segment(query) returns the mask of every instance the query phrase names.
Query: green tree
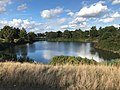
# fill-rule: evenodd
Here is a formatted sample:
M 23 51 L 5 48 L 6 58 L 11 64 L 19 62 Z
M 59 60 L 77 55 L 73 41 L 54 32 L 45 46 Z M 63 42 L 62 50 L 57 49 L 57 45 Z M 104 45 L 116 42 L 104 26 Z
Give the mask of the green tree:
M 20 30 L 19 28 L 13 28 L 14 33 L 13 36 L 16 40 L 17 39 L 19 38 Z
M 57 37 L 62 37 L 62 32 L 61 31 L 57 31 Z
M 14 31 L 13 27 L 8 26 L 4 26 L 2 30 L 1 28 L 1 34 L 3 38 L 4 38 L 6 42 L 10 42 L 10 43 L 14 42 Z
M 22 30 L 20 30 L 19 36 L 20 38 L 25 40 L 26 38 L 27 40 L 27 33 L 25 29 L 23 27 Z
M 76 30 L 72 32 L 72 38 L 76 38 L 76 39 L 84 37 L 83 36 L 83 31 L 79 29 L 80 30 Z
M 63 34 L 63 37 L 66 38 L 72 38 L 72 35 L 70 31 L 66 30 L 65 30 Z
M 0 38 L 4 38 L 2 36 L 2 32 L 0 30 Z
M 96 26 L 93 26 L 90 31 L 90 37 L 92 37 L 93 38 L 98 36 L 98 32 L 96 28 Z
M 101 38 L 101 40 L 107 40 L 108 38 L 112 38 L 112 33 L 110 32 L 106 32 L 106 34 L 105 32 Z
M 85 31 L 83 34 L 84 39 L 85 38 L 88 38 L 89 36 L 89 31 Z
M 109 26 L 104 28 L 109 32 L 114 32 L 118 29 L 113 26 Z
M 46 35 L 46 37 L 50 39 L 53 38 L 57 38 L 58 34 L 57 36 L 57 32 L 47 32 Z
M 28 40 L 30 41 L 34 41 L 37 36 L 34 32 L 29 32 L 28 35 Z

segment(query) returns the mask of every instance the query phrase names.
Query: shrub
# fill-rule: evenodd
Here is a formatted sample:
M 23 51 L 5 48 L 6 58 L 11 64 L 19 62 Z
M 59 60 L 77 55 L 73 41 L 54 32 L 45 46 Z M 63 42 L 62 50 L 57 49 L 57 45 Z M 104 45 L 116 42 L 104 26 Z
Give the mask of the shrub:
M 71 56 L 55 56 L 57 57 L 53 57 L 49 64 L 54 65 L 61 64 L 59 65 L 70 64 L 74 64 L 72 65 L 77 64 L 96 64 L 98 63 L 94 60 L 90 60 L 86 58 L 77 57 Z

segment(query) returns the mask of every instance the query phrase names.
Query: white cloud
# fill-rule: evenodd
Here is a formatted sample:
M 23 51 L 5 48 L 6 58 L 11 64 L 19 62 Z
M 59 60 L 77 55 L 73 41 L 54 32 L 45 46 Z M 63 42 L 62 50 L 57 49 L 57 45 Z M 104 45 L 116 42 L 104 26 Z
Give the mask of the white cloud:
M 88 28 L 87 23 L 86 22 L 82 22 L 78 24 L 70 24 L 69 27 L 75 29 L 83 29 L 84 30 Z
M 87 17 L 96 17 L 100 15 L 102 13 L 108 10 L 108 7 L 102 4 L 106 3 L 102 1 L 99 2 L 94 4 L 88 7 L 88 6 L 83 7 L 77 14 L 78 16 Z
M 74 13 L 72 12 L 68 12 L 67 15 L 72 16 L 74 16 Z
M 120 16 L 120 15 L 117 11 L 116 13 L 112 14 L 111 15 L 112 18 L 119 18 Z
M 6 6 L 7 4 L 11 4 L 11 0 L 0 0 L 0 5 Z
M 6 11 L 6 8 L 4 7 L 0 7 L 0 13 L 2 13 Z
M 120 18 L 120 14 L 118 12 L 114 12 L 116 13 L 108 14 L 104 15 L 102 19 L 98 20 L 101 22 L 107 23 L 112 22 L 118 18 Z
M 5 20 L 1 20 L 0 23 L 0 27 L 2 28 L 6 25 L 12 26 L 18 28 L 22 28 L 23 27 L 29 31 L 37 30 L 41 28 L 39 27 L 43 24 L 39 23 L 35 22 L 36 21 L 31 21 L 27 19 L 26 20 L 18 19 L 14 19 L 10 21 Z
M 106 23 L 112 22 L 116 19 L 112 18 L 104 18 L 106 19 L 101 19 L 98 21 Z
M 113 24 L 114 27 L 119 28 L 120 28 L 120 25 L 116 24 Z
M 11 4 L 11 0 L 0 0 L 0 13 L 3 13 L 7 11 L 6 8 L 7 5 L 10 4 Z
M 69 29 L 69 25 L 64 25 L 59 28 L 63 29 Z
M 114 5 L 119 4 L 120 4 L 120 0 L 113 0 L 112 4 Z
M 66 18 L 60 18 L 62 19 L 58 19 L 56 23 L 60 23 L 58 24 L 60 25 L 66 22 Z
M 0 20 L 0 28 L 2 28 L 6 25 L 12 26 L 18 28 L 22 29 L 20 28 L 24 27 L 29 33 L 30 31 L 38 33 L 39 32 L 54 31 L 52 30 L 56 31 L 61 28 L 59 27 L 64 24 L 66 22 L 66 18 L 59 18 L 61 19 L 57 19 L 51 22 L 43 23 L 37 22 L 30 19 L 24 19 L 26 20 L 18 19 L 14 19 L 9 21 L 7 20 Z
M 17 9 L 18 11 L 22 11 L 26 9 L 27 9 L 27 4 L 22 4 L 18 6 Z
M 63 8 L 57 7 L 58 8 L 47 10 L 43 10 L 41 13 L 41 17 L 46 18 L 44 19 L 49 19 L 57 17 L 57 16 L 63 12 Z
M 66 23 L 66 20 L 68 19 L 64 18 L 58 18 L 58 19 L 47 21 L 49 22 L 45 23 L 47 26 L 58 27 L 58 28 L 65 23 Z
M 87 19 L 82 17 L 77 17 L 72 21 L 71 20 L 70 24 L 80 24 L 80 23 L 85 21 Z
M 73 24 L 63 25 L 59 28 L 63 29 L 67 29 L 72 30 L 70 29 L 74 30 L 72 29 L 79 29 L 86 30 L 91 27 L 87 26 L 87 23 L 85 22 L 83 22 L 79 24 Z
M 51 29 L 53 27 L 49 26 L 46 26 L 46 29 Z

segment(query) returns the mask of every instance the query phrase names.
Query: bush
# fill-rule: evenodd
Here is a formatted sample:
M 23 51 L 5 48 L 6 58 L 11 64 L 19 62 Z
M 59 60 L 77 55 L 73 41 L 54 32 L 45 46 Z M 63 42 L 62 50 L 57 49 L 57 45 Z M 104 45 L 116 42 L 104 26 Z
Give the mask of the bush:
M 57 57 L 53 57 L 49 64 L 51 65 L 55 65 L 60 64 L 60 65 L 69 64 L 74 64 L 72 65 L 77 64 L 96 64 L 98 63 L 94 60 L 90 60 L 86 58 L 77 57 L 71 56 L 55 56 Z

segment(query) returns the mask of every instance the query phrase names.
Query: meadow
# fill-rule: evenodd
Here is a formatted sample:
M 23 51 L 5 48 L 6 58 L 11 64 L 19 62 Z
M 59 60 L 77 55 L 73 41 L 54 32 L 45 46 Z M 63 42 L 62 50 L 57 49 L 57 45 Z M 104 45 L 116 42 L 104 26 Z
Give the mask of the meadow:
M 14 90 L 12 89 L 21 90 L 26 90 L 24 89 L 35 90 L 119 90 L 120 88 L 120 68 L 119 66 L 101 65 L 86 65 L 82 64 L 76 65 L 67 65 L 69 64 L 63 65 L 54 65 L 56 66 L 51 65 L 35 64 L 31 63 L 27 63 L 9 62 L 4 62 L 0 63 L 0 88 L 3 90 Z

